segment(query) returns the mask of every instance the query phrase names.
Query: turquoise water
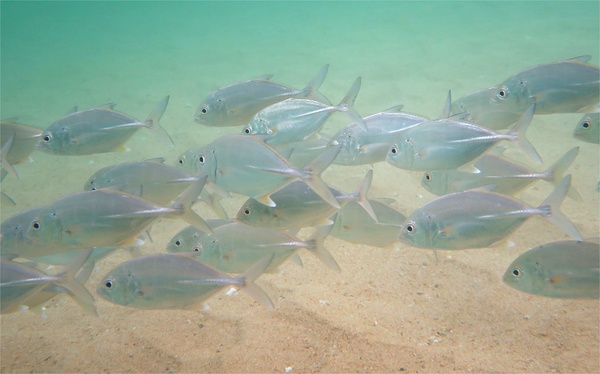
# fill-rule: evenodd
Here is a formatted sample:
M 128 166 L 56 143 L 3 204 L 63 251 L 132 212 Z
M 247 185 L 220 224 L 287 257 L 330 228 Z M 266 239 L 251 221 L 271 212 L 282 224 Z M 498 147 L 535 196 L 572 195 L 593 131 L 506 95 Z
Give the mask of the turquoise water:
M 405 110 L 435 118 L 440 114 L 448 89 L 457 97 L 499 83 L 511 74 L 530 66 L 589 54 L 595 66 L 600 62 L 600 2 L 20 2 L 1 1 L 1 116 L 44 129 L 75 105 L 83 109 L 115 101 L 119 110 L 143 120 L 165 94 L 172 97 L 161 123 L 177 143 L 171 148 L 158 136 L 142 129 L 128 142 L 129 152 L 82 157 L 63 157 L 34 152 L 31 163 L 18 165 L 19 180 L 7 176 L 1 189 L 18 202 L 17 207 L 2 207 L 2 218 L 80 190 L 85 180 L 98 169 L 109 164 L 163 156 L 172 164 L 181 152 L 227 133 L 238 133 L 239 128 L 205 128 L 192 121 L 197 105 L 210 92 L 222 86 L 271 73 L 275 81 L 299 88 L 304 87 L 323 64 L 331 65 L 321 92 L 337 103 L 358 75 L 363 81 L 355 108 L 365 116 L 402 103 Z M 47 321 L 29 312 L 2 316 L 2 371 L 165 371 L 165 365 L 176 371 L 283 371 L 287 366 L 299 371 L 394 371 L 404 366 L 408 371 L 598 371 L 598 301 L 550 300 L 517 293 L 501 284 L 501 274 L 512 259 L 529 247 L 564 238 L 562 232 L 536 217 L 509 238 L 515 245 L 480 251 L 441 252 L 437 265 L 430 252 L 410 248 L 380 249 L 328 239 L 327 245 L 342 267 L 342 274 L 333 274 L 307 255 L 303 269 L 288 263 L 280 274 L 267 275 L 258 280 L 274 300 L 280 297 L 275 313 L 248 307 L 249 298 L 216 298 L 209 311 L 140 312 L 97 301 L 101 319 L 83 316 L 69 299 L 60 299 L 49 311 Z M 596 184 L 600 178 L 598 145 L 575 142 L 571 134 L 580 114 L 536 116 L 527 135 L 548 166 L 572 147 L 580 145 L 580 154 L 571 169 L 574 184 L 585 201 L 566 200 L 562 208 L 586 238 L 600 235 Z M 396 198 L 395 207 L 407 214 L 434 197 L 419 186 L 420 173 L 401 171 L 385 164 L 376 165 L 371 196 Z M 323 179 L 337 187 L 352 192 L 370 166 L 329 169 Z M 153 240 L 143 251 L 156 253 L 181 226 L 181 222 L 164 221 L 152 229 Z M 542 181 L 519 197 L 536 206 L 552 189 Z M 102 263 L 88 284 L 89 288 L 113 266 L 129 257 L 120 253 Z M 332 134 L 349 122 L 341 113 L 326 123 L 325 132 Z M 196 331 L 204 338 L 201 345 L 187 328 L 190 319 L 207 327 Z M 228 211 L 235 212 L 242 198 L 223 202 Z M 209 219 L 211 213 L 200 206 L 198 211 Z M 526 161 L 517 149 L 511 155 Z

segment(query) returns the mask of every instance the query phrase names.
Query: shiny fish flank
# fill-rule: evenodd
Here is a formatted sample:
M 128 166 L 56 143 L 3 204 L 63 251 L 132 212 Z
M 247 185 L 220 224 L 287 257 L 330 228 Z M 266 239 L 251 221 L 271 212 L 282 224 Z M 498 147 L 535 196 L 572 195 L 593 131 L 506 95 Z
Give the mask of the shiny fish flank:
M 228 192 L 238 193 L 258 200 L 265 205 L 275 206 L 270 195 L 295 180 L 301 180 L 310 186 L 316 193 L 333 206 L 339 208 L 339 204 L 327 185 L 321 180 L 320 175 L 331 163 L 339 151 L 339 147 L 331 146 L 304 168 L 294 168 L 272 148 L 254 136 L 238 135 L 223 135 L 201 149 L 195 149 L 199 154 L 192 160 L 201 176 L 206 175 L 210 181 Z
M 600 246 L 597 238 L 592 240 L 578 241 L 560 241 L 548 243 L 530 249 L 518 256 L 508 267 L 503 276 L 504 283 L 517 290 L 528 293 L 547 297 L 560 298 L 585 298 L 598 299 L 600 295 Z
M 139 128 L 159 129 L 172 145 L 172 139 L 161 126 L 159 122 L 163 115 L 169 100 L 168 95 L 156 105 L 154 110 L 145 121 L 140 121 L 128 115 L 113 110 L 114 104 L 83 111 L 76 111 L 65 116 L 53 123 L 46 129 L 37 145 L 38 150 L 57 155 L 87 155 L 124 150 L 124 145 Z
M 229 126 L 244 125 L 250 122 L 253 116 L 262 109 L 276 103 L 292 97 L 313 97 L 327 101 L 317 92 L 327 74 L 329 65 L 324 65 L 317 74 L 303 90 L 298 90 L 270 81 L 272 75 L 268 75 L 261 78 L 237 83 L 223 87 L 213 92 L 200 103 L 194 116 L 194 120 L 201 124 L 209 126 Z
M 570 184 L 571 176 L 567 175 L 557 186 L 554 190 L 537 208 L 529 206 L 513 198 L 495 193 L 473 190 L 446 195 L 438 198 L 415 210 L 408 218 L 400 232 L 399 240 L 414 247 L 436 249 L 463 249 L 488 247 L 504 239 L 515 230 L 527 219 L 535 215 L 541 215 L 573 238 L 580 240 L 581 236 L 571 221 L 559 210 L 560 206 L 566 195 Z
M 600 113 L 596 112 L 597 113 L 589 113 L 584 115 L 580 120 L 575 128 L 573 136 L 576 139 L 589 143 L 600 144 Z
M 270 266 L 273 256 L 267 256 L 258 261 L 250 268 L 242 274 L 236 277 L 232 277 L 200 262 L 188 256 L 177 254 L 159 254 L 144 256 L 124 262 L 113 269 L 101 280 L 97 287 L 97 294 L 105 300 L 115 304 L 140 309 L 193 309 L 217 292 L 227 287 L 235 286 L 246 292 L 256 300 L 268 308 L 273 308 L 272 302 L 267 294 L 253 282 Z
M 404 112 L 400 112 L 404 105 L 398 105 L 385 111 L 368 116 L 364 118 L 367 128 L 366 132 L 362 126 L 352 123 L 341 130 L 332 137 L 333 144 L 340 144 L 341 148 L 340 152 L 334 161 L 334 164 L 343 165 L 353 165 L 372 164 L 385 161 L 388 152 L 390 148 L 396 141 L 396 136 L 402 131 L 416 124 L 430 120 L 425 117 Z
M 525 133 L 531 121 L 536 105 L 532 105 L 523 115 L 511 130 L 505 134 L 500 134 L 468 122 L 449 119 L 443 119 L 420 123 L 402 132 L 396 143 L 389 150 L 386 160 L 391 164 L 399 168 L 407 170 L 434 170 L 455 169 L 473 160 L 501 141 L 510 140 L 516 144 L 535 161 L 542 163 L 538 153 L 525 137 Z
M 258 112 L 248 124 L 242 129 L 242 134 L 251 135 L 257 135 L 266 143 L 273 146 L 306 140 L 320 130 L 328 118 L 336 111 L 346 113 L 354 122 L 359 124 L 366 132 L 367 128 L 363 119 L 354 109 L 353 105 L 360 88 L 361 80 L 359 76 L 346 95 L 338 105 L 334 106 L 314 100 L 299 98 L 290 98 L 267 107 Z

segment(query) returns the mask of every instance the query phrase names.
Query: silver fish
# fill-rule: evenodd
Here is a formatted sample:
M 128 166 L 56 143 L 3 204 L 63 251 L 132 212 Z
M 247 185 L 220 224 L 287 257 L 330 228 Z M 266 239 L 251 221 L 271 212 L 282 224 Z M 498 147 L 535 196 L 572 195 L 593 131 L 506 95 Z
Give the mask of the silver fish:
M 274 145 L 273 148 L 293 166 L 298 168 L 302 168 L 306 166 L 325 150 L 329 144 L 331 139 L 327 136 L 318 132 L 315 136 L 301 142 L 296 142 L 279 145 Z
M 509 265 L 503 276 L 504 283 L 513 288 L 523 292 L 547 297 L 560 298 L 587 298 L 598 299 L 600 295 L 600 246 L 597 239 L 582 241 L 559 241 L 545 244 L 528 250 L 519 256 Z
M 333 144 L 341 144 L 342 147 L 333 164 L 344 165 L 351 165 L 372 164 L 385 161 L 388 152 L 390 148 L 396 141 L 396 134 L 416 124 L 429 120 L 428 118 L 404 112 L 400 112 L 404 105 L 399 105 L 382 112 L 371 115 L 364 118 L 366 124 L 367 130 L 355 123 L 351 123 L 332 137 Z
M 144 256 L 124 262 L 109 272 L 98 285 L 97 294 L 104 299 L 114 304 L 143 309 L 192 309 L 223 288 L 234 286 L 239 288 L 270 309 L 274 307 L 268 295 L 258 286 L 253 282 L 268 268 L 274 255 L 267 256 L 257 262 L 240 276 L 233 277 L 206 265 L 190 257 L 178 254 L 158 254 Z
M 46 287 L 50 285 L 55 285 L 66 291 L 82 308 L 86 312 L 93 315 L 97 315 L 92 296 L 82 284 L 76 281 L 74 277 L 77 272 L 89 257 L 91 251 L 85 250 L 75 257 L 71 263 L 60 273 L 53 275 L 46 274 L 34 267 L 2 258 L 0 261 L 0 293 L 1 301 L 0 305 L 1 313 L 7 313 L 16 312 L 32 298 Z
M 160 121 L 169 101 L 169 95 L 159 102 L 153 111 L 146 120 L 142 122 L 128 115 L 113 110 L 114 104 L 83 111 L 76 111 L 65 116 L 53 123 L 46 129 L 37 145 L 38 149 L 48 153 L 60 155 L 86 155 L 124 150 L 124 143 L 138 130 L 143 127 L 151 129 L 159 129 L 168 139 L 172 145 L 172 140 L 160 125 Z
M 535 215 L 541 215 L 549 221 L 577 240 L 582 240 L 579 232 L 573 224 L 559 209 L 562 202 L 567 193 L 572 178 L 569 174 L 561 181 L 550 195 L 537 207 L 532 207 L 510 197 L 491 192 L 472 190 L 442 196 L 415 210 L 407 219 L 399 235 L 400 241 L 409 244 L 414 247 L 436 249 L 461 249 L 489 247 L 493 244 L 502 240 L 515 230 L 528 218 Z
M 425 172 L 421 180 L 421 185 L 434 194 L 440 196 L 450 193 L 459 192 L 489 185 L 489 190 L 495 192 L 507 195 L 514 195 L 532 183 L 538 180 L 544 180 L 555 185 L 562 180 L 566 171 L 577 156 L 579 148 L 574 147 L 543 172 L 539 173 L 501 157 L 491 154 L 485 154 L 473 164 L 478 172 L 469 172 L 458 170 L 441 170 Z M 568 194 L 575 199 L 581 201 L 581 197 L 572 185 Z
M 247 124 L 257 112 L 268 106 L 292 97 L 315 97 L 322 100 L 326 100 L 317 91 L 324 80 L 328 70 L 329 65 L 324 65 L 310 83 L 302 90 L 298 90 L 270 81 L 271 75 L 222 87 L 211 94 L 201 102 L 196 111 L 194 118 L 196 122 L 209 126 L 234 126 Z
M 596 112 L 597 113 L 589 113 L 584 115 L 578 123 L 574 131 L 573 138 L 589 143 L 600 144 L 600 113 Z
M 213 227 L 213 234 L 199 233 L 195 242 L 187 250 L 196 253 L 196 258 L 205 264 L 229 273 L 241 273 L 246 270 L 259 259 L 267 255 L 273 254 L 274 258 L 266 271 L 271 272 L 277 269 L 283 262 L 303 247 L 312 253 L 330 268 L 336 271 L 341 271 L 335 260 L 323 245 L 325 239 L 331 230 L 331 226 L 320 226 L 308 240 L 301 240 L 291 234 L 273 229 L 250 226 L 236 220 L 230 220 L 225 224 L 221 224 L 217 227 Z M 180 245 L 177 249 L 181 249 Z
M 123 245 L 142 232 L 159 218 L 168 215 L 177 215 L 202 230 L 211 231 L 204 221 L 190 207 L 192 200 L 197 197 L 204 183 L 204 179 L 193 184 L 169 207 L 161 206 L 126 193 L 105 190 L 89 191 L 68 195 L 49 205 L 32 209 L 15 215 L 2 222 L 0 240 L 2 255 L 16 255 L 27 258 L 34 258 L 84 248 Z
M 206 232 L 200 230 L 193 226 L 188 226 L 180 231 L 172 237 L 166 247 L 167 252 L 171 253 L 186 252 L 196 251 L 196 244 L 201 238 L 207 234 Z M 230 220 L 224 219 L 219 219 L 215 220 L 207 220 L 206 223 L 213 231 L 220 226 L 230 223 Z
M 375 221 L 366 210 L 355 201 L 351 201 L 344 205 L 340 211 L 336 213 L 332 230 L 330 235 L 351 243 L 363 244 L 378 247 L 387 247 L 397 242 L 397 236 L 405 221 L 406 217 L 388 204 L 386 200 L 372 199 L 368 199 L 377 217 Z
M 532 105 L 510 131 L 505 134 L 497 133 L 468 122 L 450 119 L 445 119 L 423 122 L 401 132 L 396 144 L 390 148 L 386 160 L 391 164 L 399 168 L 409 170 L 432 170 L 455 169 L 473 160 L 502 140 L 510 140 L 518 145 L 533 159 L 541 164 L 541 159 L 531 144 L 525 137 L 525 133 L 530 123 L 536 106 Z
M 255 199 L 248 199 L 242 206 L 237 214 L 237 219 L 251 226 L 264 227 L 279 229 L 298 229 L 296 228 L 333 224 L 329 219 L 338 209 L 324 200 L 303 182 L 297 181 L 290 184 L 270 196 L 276 206 L 268 206 Z M 351 194 L 346 194 L 335 189 L 330 189 L 336 199 L 342 206 L 350 201 L 357 201 L 376 221 L 376 216 L 366 197 L 371 184 L 373 172 L 371 169 L 366 175 L 361 185 L 357 191 Z
M 3 150 L 2 161 L 2 168 L 7 169 L 16 176 L 16 172 L 10 170 L 15 165 L 24 162 L 35 149 L 36 144 L 40 139 L 42 135 L 42 130 L 10 120 L 4 120 L 0 122 L 0 137 Z M 4 146 L 8 143 L 11 138 L 10 145 L 4 152 Z
M 258 135 L 263 141 L 271 146 L 303 141 L 321 130 L 326 120 L 336 111 L 345 113 L 367 132 L 367 128 L 364 121 L 354 108 L 353 104 L 360 89 L 361 81 L 359 76 L 346 95 L 338 105 L 334 106 L 314 100 L 302 98 L 292 98 L 273 104 L 259 111 L 243 129 L 241 134 L 252 135 Z
M 196 167 L 198 174 L 208 176 L 208 180 L 225 190 L 255 198 L 266 205 L 275 206 L 270 195 L 295 180 L 300 180 L 306 183 L 320 196 L 335 208 L 340 206 L 328 187 L 320 178 L 320 174 L 333 160 L 339 151 L 339 146 L 330 146 L 310 164 L 303 168 L 294 168 L 272 148 L 254 136 L 236 135 L 223 135 L 201 149 L 195 149 L 196 157 L 192 162 Z M 181 155 L 180 162 L 185 159 L 185 155 Z

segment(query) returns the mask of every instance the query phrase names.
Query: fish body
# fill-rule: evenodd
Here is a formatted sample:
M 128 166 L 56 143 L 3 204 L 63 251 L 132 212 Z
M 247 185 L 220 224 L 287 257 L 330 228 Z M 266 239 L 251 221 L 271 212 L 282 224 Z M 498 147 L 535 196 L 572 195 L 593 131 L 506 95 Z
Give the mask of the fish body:
M 328 136 L 318 133 L 314 136 L 310 137 L 310 138 L 300 142 L 295 142 L 278 145 L 274 145 L 273 148 L 288 161 L 289 164 L 298 168 L 302 168 L 306 166 L 324 151 L 329 144 L 331 139 Z
M 361 78 L 357 78 L 347 95 L 338 105 L 334 106 L 314 100 L 303 98 L 290 98 L 266 107 L 256 114 L 250 122 L 242 130 L 242 134 L 259 135 L 268 145 L 276 145 L 304 141 L 322 129 L 326 120 L 336 111 L 346 113 L 366 130 L 366 126 L 363 120 L 353 107 L 354 102 L 360 88 Z
M 576 239 L 580 239 L 579 232 L 569 219 L 560 212 L 560 205 L 567 193 L 570 183 L 570 175 L 567 175 L 557 186 L 554 190 L 539 207 L 531 207 L 511 197 L 491 192 L 472 190 L 450 194 L 439 197 L 417 209 L 408 217 L 400 233 L 399 240 L 415 247 L 437 249 L 460 249 L 488 247 L 502 240 L 515 230 L 528 218 L 535 215 L 541 215 Z
M 156 108 L 145 121 L 140 121 L 128 115 L 113 110 L 114 104 L 83 111 L 76 111 L 65 116 L 53 123 L 46 129 L 37 145 L 38 149 L 48 153 L 60 155 L 86 155 L 123 150 L 125 142 L 138 130 L 143 127 L 152 129 L 157 128 L 164 132 L 159 122 L 168 104 L 169 95 L 157 104 Z
M 196 154 L 192 161 L 196 167 L 197 173 L 208 176 L 208 180 L 225 190 L 255 198 L 264 204 L 271 206 L 275 205 L 269 195 L 296 180 L 301 180 L 308 184 L 315 192 L 333 206 L 340 207 L 328 187 L 319 177 L 320 173 L 331 163 L 339 151 L 339 147 L 329 147 L 309 165 L 303 168 L 294 168 L 272 148 L 254 136 L 240 135 L 223 135 L 201 149 L 193 149 Z M 184 159 L 186 155 L 181 155 L 180 160 Z
M 406 217 L 388 204 L 386 202 L 375 199 L 368 199 L 378 219 L 374 220 L 364 208 L 355 201 L 351 201 L 344 205 L 341 210 L 336 213 L 333 226 L 330 235 L 352 243 L 363 244 L 378 247 L 386 247 L 397 242 L 398 233 L 403 226 Z
M 172 200 L 178 196 L 193 183 L 198 181 L 199 177 L 194 177 L 183 172 L 180 168 L 170 165 L 164 163 L 164 159 L 153 159 L 149 160 L 111 165 L 99 170 L 90 177 L 84 185 L 84 190 L 88 191 L 103 188 L 109 188 L 141 197 L 161 205 L 169 204 Z
M 213 92 L 200 103 L 195 113 L 194 120 L 201 124 L 209 126 L 229 126 L 244 125 L 251 121 L 254 115 L 263 109 L 278 102 L 294 97 L 308 97 L 317 95 L 317 90 L 323 82 L 328 70 L 328 65 L 325 65 L 302 91 L 274 82 L 270 81 L 272 74 L 260 78 L 237 83 L 223 87 Z
M 424 122 L 418 124 L 400 133 L 396 143 L 389 150 L 386 160 L 391 164 L 399 168 L 409 170 L 436 170 L 455 169 L 473 160 L 502 140 L 510 140 L 521 146 L 532 158 L 541 163 L 539 156 L 531 144 L 524 138 L 524 134 L 531 120 L 536 105 L 532 105 L 523 115 L 511 131 L 506 134 L 500 134 L 468 122 L 447 118 Z
M 434 194 L 440 196 L 451 193 L 464 191 L 485 186 L 489 186 L 488 190 L 507 195 L 513 195 L 537 180 L 544 180 L 554 184 L 558 183 L 563 177 L 565 172 L 577 156 L 579 148 L 575 147 L 569 151 L 544 172 L 536 172 L 524 166 L 493 154 L 485 154 L 474 162 L 473 166 L 477 169 L 477 172 L 469 172 L 458 170 L 438 170 L 425 172 L 421 180 L 421 185 Z M 571 185 L 569 194 L 578 199 L 582 199 Z
M 248 292 L 260 302 L 269 307 L 273 307 L 271 300 L 253 281 L 267 269 L 273 257 L 268 256 L 260 260 L 244 273 L 236 277 L 232 277 L 227 274 L 206 265 L 190 257 L 178 254 L 158 254 L 139 257 L 122 263 L 108 273 L 99 284 L 97 288 L 97 294 L 104 299 L 115 304 L 142 309 L 192 309 L 223 288 L 234 286 Z
M 303 247 L 313 253 L 332 269 L 339 271 L 339 267 L 333 258 L 322 244 L 332 227 L 323 226 L 310 238 L 306 240 L 301 240 L 291 234 L 273 229 L 249 226 L 236 220 L 231 220 L 226 223 L 213 228 L 213 234 L 200 233 L 193 244 L 187 250 L 191 252 L 197 252 L 196 258 L 203 263 L 225 272 L 232 273 L 242 273 L 258 260 L 268 255 L 274 255 L 273 259 L 266 271 L 274 271 L 287 259 Z
M 578 123 L 574 131 L 573 137 L 579 140 L 590 143 L 600 144 L 600 113 L 596 112 L 597 113 L 589 113 L 584 115 Z
M 340 152 L 336 158 L 333 164 L 344 165 L 351 165 L 372 164 L 384 161 L 390 148 L 396 141 L 397 134 L 410 127 L 422 122 L 429 120 L 428 118 L 400 111 L 403 106 L 401 105 L 389 109 L 383 112 L 378 113 L 365 117 L 366 130 L 354 122 L 347 126 L 332 137 L 332 141 L 342 145 Z
M 585 298 L 598 299 L 600 295 L 600 247 L 597 240 L 591 240 L 581 241 L 569 240 L 549 243 L 530 249 L 518 256 L 508 267 L 503 276 L 504 283 L 511 287 L 523 292 L 547 297 L 560 298 Z

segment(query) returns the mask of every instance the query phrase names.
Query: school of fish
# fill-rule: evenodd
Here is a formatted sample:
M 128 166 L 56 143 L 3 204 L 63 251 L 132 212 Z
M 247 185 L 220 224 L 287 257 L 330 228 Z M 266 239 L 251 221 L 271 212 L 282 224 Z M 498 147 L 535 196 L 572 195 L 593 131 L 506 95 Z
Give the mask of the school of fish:
M 94 298 L 85 285 L 97 262 L 120 248 L 129 250 L 133 257 L 110 270 L 96 286 L 96 296 L 115 304 L 138 309 L 193 309 L 224 288 L 236 287 L 267 308 L 274 308 L 270 296 L 253 282 L 265 272 L 273 272 L 286 260 L 302 263 L 298 251 L 307 250 L 333 271 L 343 271 L 325 245 L 328 235 L 353 243 L 382 247 L 397 245 L 436 250 L 460 250 L 490 247 L 510 237 L 530 216 L 541 216 L 573 239 L 544 243 L 519 255 L 501 277 L 506 285 L 523 292 L 554 298 L 600 298 L 600 246 L 598 238 L 582 238 L 576 224 L 559 210 L 565 197 L 582 200 L 567 171 L 580 151 L 576 146 L 541 172 L 502 157 L 504 140 L 513 143 L 530 159 L 540 165 L 543 160 L 525 136 L 533 116 L 557 113 L 583 113 L 572 134 L 575 141 L 599 144 L 600 69 L 589 64 L 590 55 L 526 68 L 498 84 L 452 101 L 450 93 L 439 119 L 403 112 L 401 105 L 363 117 L 353 108 L 362 83 L 359 76 L 336 106 L 318 90 L 330 69 L 326 64 L 302 90 L 271 81 L 271 74 L 226 86 L 209 94 L 199 105 L 193 119 L 200 126 L 227 127 L 233 131 L 184 152 L 171 164 L 160 158 L 109 165 L 98 170 L 83 183 L 83 190 L 17 213 L 0 223 L 0 313 L 30 310 L 44 315 L 44 305 L 57 296 L 67 294 L 88 314 L 97 315 Z M 126 150 L 125 143 L 142 127 L 159 133 L 169 144 L 174 142 L 160 123 L 170 98 L 166 95 L 143 121 L 115 110 L 114 103 L 83 111 L 75 107 L 44 130 L 10 120 L 1 121 L 1 180 L 8 176 L 18 178 L 16 167 L 36 151 L 71 157 Z M 424 172 L 421 185 L 438 197 L 405 214 L 392 207 L 393 198 L 367 198 L 375 173 L 370 169 L 353 191 L 341 191 L 328 185 L 320 176 L 328 168 L 372 164 L 386 162 L 400 169 Z M 164 253 L 143 255 L 143 245 L 149 238 L 148 230 L 166 217 L 182 219 L 189 225 L 164 244 Z M 540 179 L 555 187 L 541 204 L 535 207 L 512 196 Z M 331 137 L 320 132 L 335 111 L 347 116 L 351 123 Z M 233 194 L 246 196 L 235 217 L 229 217 L 220 202 Z M 204 220 L 192 207 L 200 199 L 220 218 Z M 304 240 L 296 235 L 302 228 L 312 228 L 312 235 Z M 62 268 L 52 275 L 45 271 L 44 263 Z M 19 204 L 2 192 L 2 204 Z

